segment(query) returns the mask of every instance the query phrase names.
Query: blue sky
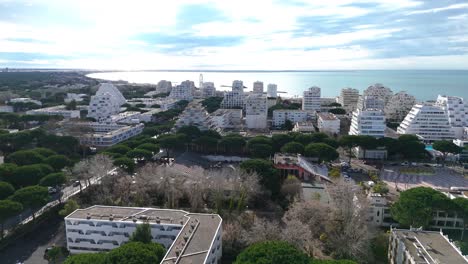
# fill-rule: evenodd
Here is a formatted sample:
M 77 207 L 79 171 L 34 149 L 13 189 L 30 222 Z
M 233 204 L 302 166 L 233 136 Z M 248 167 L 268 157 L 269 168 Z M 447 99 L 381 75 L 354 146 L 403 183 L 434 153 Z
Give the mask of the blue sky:
M 152 0 L 113 1 L 102 0 L 0 0 L 0 67 L 39 67 L 117 69 L 207 69 L 312 70 L 345 69 L 468 69 L 468 0 L 308 0 L 288 0 L 284 1 L 244 0 L 231 1 L 187 0 L 156 1 Z

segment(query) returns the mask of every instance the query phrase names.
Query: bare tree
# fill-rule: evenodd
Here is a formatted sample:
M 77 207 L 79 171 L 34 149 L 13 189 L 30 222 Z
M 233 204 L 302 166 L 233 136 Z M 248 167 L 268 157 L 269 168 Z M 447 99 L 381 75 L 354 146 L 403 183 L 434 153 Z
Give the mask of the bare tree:
M 284 221 L 284 227 L 280 230 L 282 230 L 281 234 L 282 240 L 286 241 L 307 253 L 310 256 L 314 256 L 314 250 L 319 244 L 313 236 L 311 230 L 308 225 L 304 224 L 300 220 L 296 219 L 293 219 Z
M 298 180 L 295 176 L 291 175 L 286 178 L 281 187 L 281 192 L 287 199 L 291 201 L 293 200 L 300 195 L 302 188 L 300 180 Z
M 271 240 L 281 240 L 282 236 L 280 229 L 279 222 L 275 221 L 270 221 L 264 218 L 256 217 L 253 224 L 250 229 L 243 232 L 241 237 L 246 244 L 250 245 L 254 243 Z

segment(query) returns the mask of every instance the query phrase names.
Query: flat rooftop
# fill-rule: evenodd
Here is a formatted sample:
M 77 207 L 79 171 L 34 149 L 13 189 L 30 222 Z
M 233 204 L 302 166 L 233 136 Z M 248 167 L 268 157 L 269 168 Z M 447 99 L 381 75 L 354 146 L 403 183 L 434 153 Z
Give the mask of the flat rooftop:
M 317 115 L 318 115 L 320 119 L 325 120 L 338 120 L 338 119 L 334 114 L 330 113 L 317 113 Z
M 167 252 L 165 257 L 162 261 L 163 264 L 174 263 L 182 264 L 189 263 L 203 263 L 211 248 L 212 243 L 216 238 L 217 231 L 221 226 L 222 220 L 220 216 L 216 214 L 194 214 L 179 210 L 148 208 L 126 207 L 104 206 L 97 205 L 84 209 L 78 209 L 64 219 L 102 220 L 110 221 L 111 215 L 114 222 L 119 221 L 128 221 L 132 222 L 135 218 L 139 222 L 147 221 L 150 223 L 155 223 L 159 221 L 164 224 L 175 224 L 183 226 L 177 237 Z
M 454 244 L 449 242 L 449 241 L 442 233 L 435 231 L 402 230 L 394 229 L 392 231 L 404 242 L 405 246 L 417 263 L 423 263 L 434 264 L 438 263 L 457 264 L 464 264 L 468 263 L 468 259 L 462 255 L 456 248 Z M 418 250 L 422 253 L 418 255 Z M 429 261 L 425 261 L 424 257 L 428 260 Z

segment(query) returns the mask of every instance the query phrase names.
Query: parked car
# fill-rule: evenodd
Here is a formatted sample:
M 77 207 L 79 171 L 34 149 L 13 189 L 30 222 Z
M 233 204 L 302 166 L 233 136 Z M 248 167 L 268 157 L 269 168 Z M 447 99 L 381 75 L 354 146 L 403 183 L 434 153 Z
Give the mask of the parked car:
M 409 166 L 409 162 L 405 161 L 406 162 L 403 162 L 399 165 L 404 166 Z
M 76 180 L 77 181 L 74 181 L 72 185 L 73 187 L 77 187 L 80 186 L 80 181 Z

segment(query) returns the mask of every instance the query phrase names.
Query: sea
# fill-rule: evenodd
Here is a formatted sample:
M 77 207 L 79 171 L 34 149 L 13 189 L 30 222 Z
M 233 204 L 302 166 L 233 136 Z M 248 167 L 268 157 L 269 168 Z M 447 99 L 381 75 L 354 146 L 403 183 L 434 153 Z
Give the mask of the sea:
M 439 94 L 468 98 L 468 70 L 357 70 L 355 71 L 239 71 L 142 71 L 120 72 L 100 72 L 87 75 L 92 78 L 115 81 L 123 80 L 132 83 L 140 83 L 155 84 L 162 80 L 172 81 L 173 85 L 186 80 L 193 80 L 198 87 L 201 75 L 204 82 L 213 82 L 218 90 L 229 90 L 233 80 L 242 80 L 247 91 L 252 90 L 253 81 L 263 81 L 265 92 L 268 83 L 278 84 L 279 95 L 283 97 L 300 97 L 306 89 L 312 86 L 321 87 L 322 97 L 338 97 L 341 89 L 347 87 L 356 88 L 361 92 L 371 85 L 378 83 L 390 88 L 395 92 L 404 91 L 415 96 L 418 101 L 436 100 Z

